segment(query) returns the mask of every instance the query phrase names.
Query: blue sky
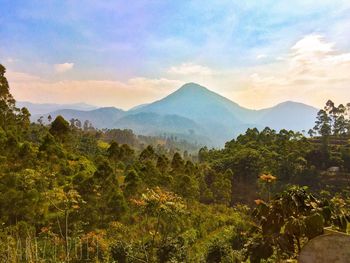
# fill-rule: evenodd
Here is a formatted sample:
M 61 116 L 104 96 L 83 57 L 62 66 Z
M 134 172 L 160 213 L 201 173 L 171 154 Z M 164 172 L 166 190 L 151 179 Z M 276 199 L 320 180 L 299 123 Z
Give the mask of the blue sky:
M 199 82 L 247 107 L 256 108 L 266 107 L 285 100 L 296 100 L 319 106 L 330 96 L 335 100 L 344 99 L 345 87 L 350 83 L 346 75 L 350 61 L 347 57 L 350 51 L 350 1 L 333 0 L 315 1 L 193 1 L 141 0 L 129 1 L 21 0 L 0 0 L 0 62 L 8 68 L 8 77 L 17 99 L 38 102 L 73 102 L 82 101 L 98 105 L 111 105 L 126 108 L 162 97 L 188 81 Z M 305 59 L 311 60 L 305 63 L 312 66 L 307 76 L 296 73 Z M 341 63 L 339 72 L 327 67 L 330 56 L 333 63 Z M 321 87 L 320 94 L 310 99 L 308 94 L 314 94 L 316 87 Z M 327 72 L 328 79 L 320 79 L 320 69 Z M 317 47 L 330 47 L 320 55 Z M 316 50 L 300 47 L 311 44 Z M 292 48 L 301 41 L 298 49 Z

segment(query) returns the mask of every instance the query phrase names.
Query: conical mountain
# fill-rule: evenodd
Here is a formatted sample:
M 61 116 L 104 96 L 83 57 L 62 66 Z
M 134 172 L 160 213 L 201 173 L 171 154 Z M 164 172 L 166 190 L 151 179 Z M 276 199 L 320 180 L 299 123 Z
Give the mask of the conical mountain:
M 202 132 L 217 144 L 221 144 L 245 130 L 250 125 L 247 125 L 253 117 L 255 111 L 244 108 L 232 101 L 202 86 L 195 83 L 187 83 L 173 93 L 160 100 L 154 102 L 139 109 L 133 112 L 150 112 L 160 114 L 169 114 L 178 115 L 193 120 L 203 128 Z
M 198 121 L 207 121 L 209 120 L 216 121 L 219 119 L 233 121 L 237 124 L 242 122 L 242 119 L 236 115 L 244 114 L 248 114 L 252 111 L 242 107 L 228 99 L 202 86 L 195 83 L 187 83 L 171 94 L 160 100 L 154 102 L 145 106 L 140 109 L 134 111 L 150 112 L 162 114 L 174 114 L 189 118 Z

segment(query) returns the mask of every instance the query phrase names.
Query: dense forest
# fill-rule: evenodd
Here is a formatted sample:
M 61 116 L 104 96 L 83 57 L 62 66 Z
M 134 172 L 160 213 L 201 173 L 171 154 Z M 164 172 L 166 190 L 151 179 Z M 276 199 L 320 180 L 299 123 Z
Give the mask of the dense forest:
M 309 131 L 307 137 L 301 133 L 285 130 L 277 131 L 267 128 L 262 130 L 252 129 L 228 142 L 223 149 L 210 149 L 203 147 L 194 155 L 195 146 L 183 141 L 177 142 L 175 138 L 153 138 L 135 135 L 129 130 L 96 130 L 89 123 L 83 125 L 75 120 L 66 120 L 60 116 L 35 123 L 29 122 L 30 114 L 26 108 L 18 109 L 9 89 L 5 67 L 0 66 L 0 262 L 9 262 L 231 262 L 278 262 L 288 259 L 295 260 L 303 246 L 308 240 L 322 234 L 327 227 L 343 232 L 349 231 L 350 211 L 350 104 L 337 106 L 329 100 L 316 116 L 315 127 Z

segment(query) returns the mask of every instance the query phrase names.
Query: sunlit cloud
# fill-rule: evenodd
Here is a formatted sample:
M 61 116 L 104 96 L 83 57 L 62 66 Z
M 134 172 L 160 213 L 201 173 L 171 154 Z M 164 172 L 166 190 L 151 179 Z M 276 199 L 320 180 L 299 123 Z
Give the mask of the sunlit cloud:
M 74 63 L 70 63 L 66 62 L 66 63 L 59 64 L 55 64 L 54 66 L 55 72 L 59 73 L 63 73 L 72 69 L 73 69 L 74 65 Z
M 291 50 L 295 51 L 295 55 L 302 54 L 312 54 L 316 55 L 317 53 L 322 54 L 326 54 L 332 52 L 334 49 L 334 45 L 336 44 L 332 43 L 326 42 L 323 36 L 315 34 L 313 34 L 305 36 L 294 45 L 291 49 Z
M 168 73 L 172 74 L 183 75 L 210 75 L 214 74 L 214 71 L 208 67 L 201 65 L 193 63 L 182 63 L 181 65 L 175 66 L 170 67 L 170 68 L 168 71 Z
M 259 54 L 255 57 L 259 60 L 259 59 L 263 59 L 267 57 L 267 55 L 265 54 Z

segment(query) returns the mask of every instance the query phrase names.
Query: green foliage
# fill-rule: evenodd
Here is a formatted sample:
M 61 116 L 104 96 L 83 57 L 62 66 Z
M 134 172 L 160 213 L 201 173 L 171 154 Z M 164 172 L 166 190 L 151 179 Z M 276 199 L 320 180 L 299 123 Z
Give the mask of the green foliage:
M 69 124 L 63 117 L 59 115 L 59 116 L 55 117 L 57 118 L 52 122 L 51 127 L 49 131 L 51 134 L 60 138 L 64 138 L 68 133 L 70 131 Z
M 141 185 L 141 180 L 139 176 L 135 170 L 130 170 L 127 174 L 124 181 L 125 185 L 125 195 L 128 196 L 133 196 L 137 194 Z
M 253 229 L 254 233 L 251 239 L 247 244 L 247 252 L 252 262 L 260 262 L 261 259 L 265 259 L 271 257 L 276 250 L 278 258 L 289 258 L 296 255 L 300 252 L 302 245 L 306 240 L 311 239 L 319 235 L 323 234 L 325 226 L 334 224 L 332 217 L 340 212 L 334 210 L 329 202 L 317 198 L 311 194 L 304 188 L 294 186 L 279 194 L 272 200 L 268 204 L 261 200 L 257 200 L 257 206 L 253 212 L 253 216 L 256 220 L 257 226 Z

